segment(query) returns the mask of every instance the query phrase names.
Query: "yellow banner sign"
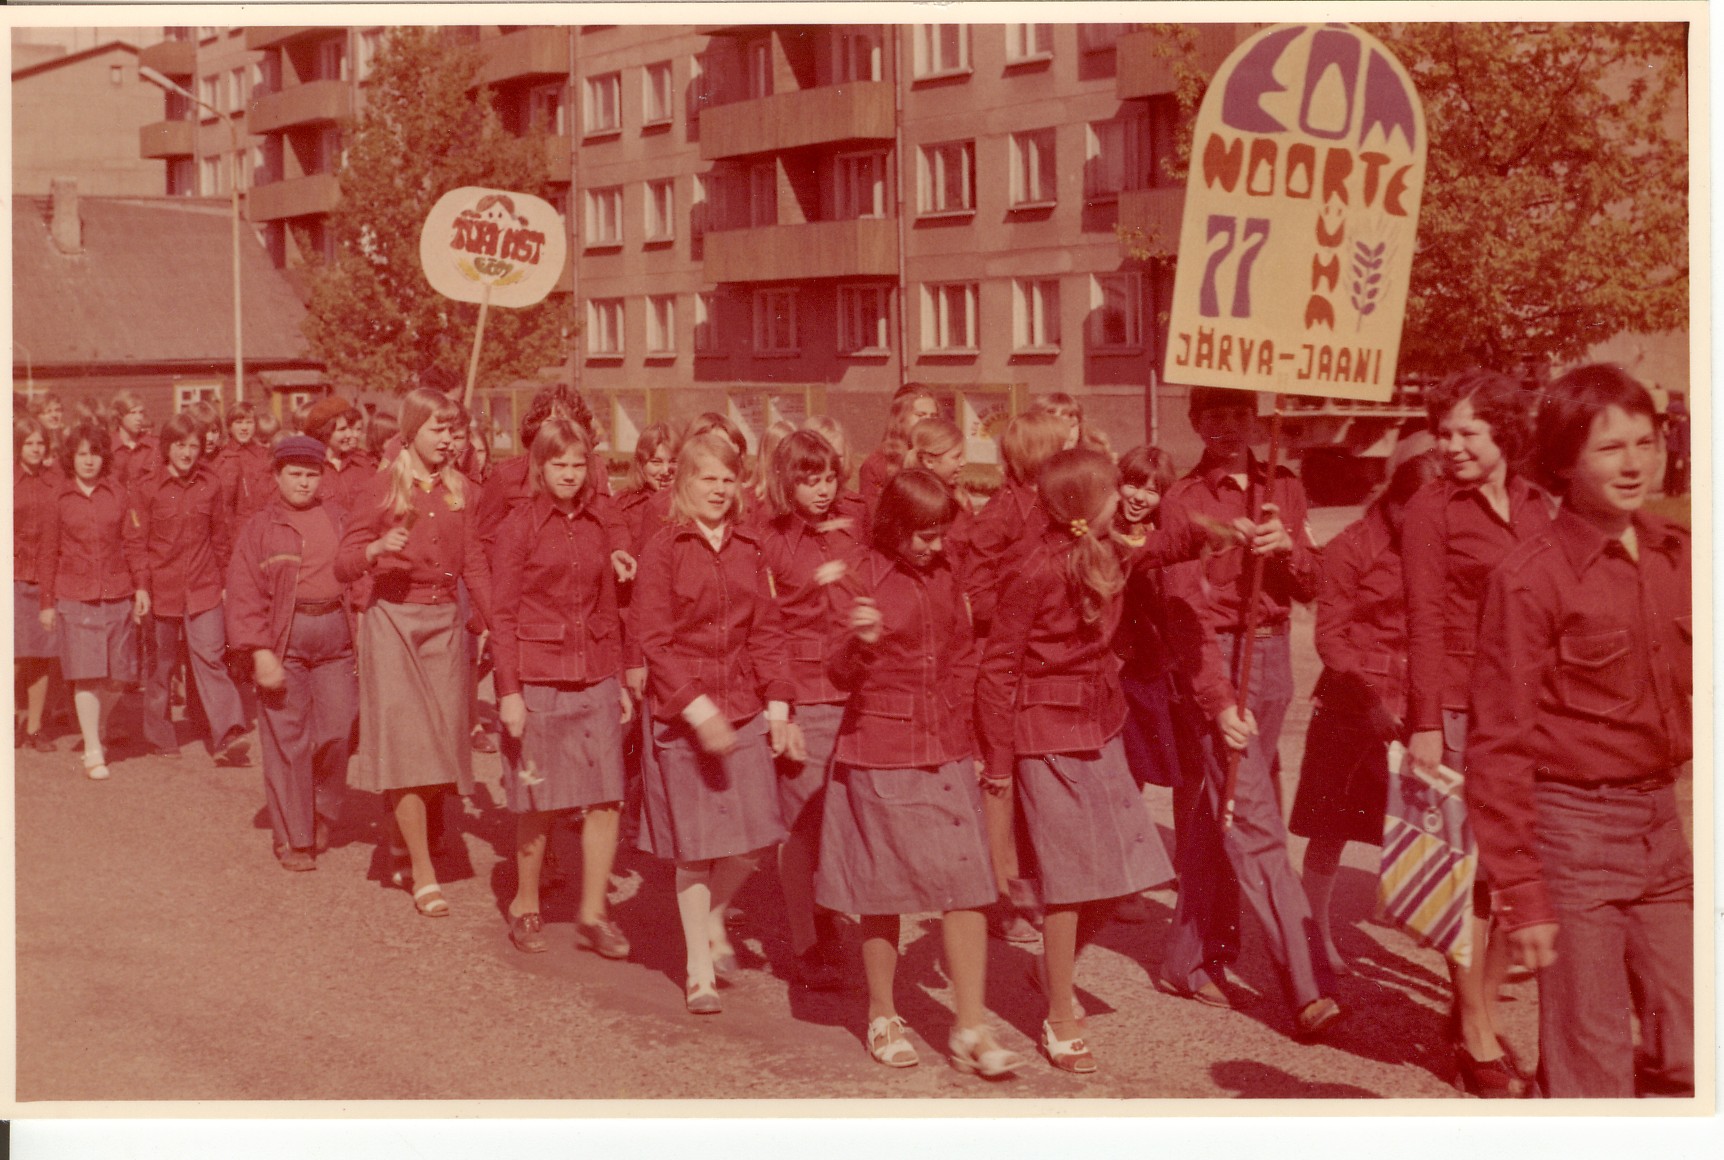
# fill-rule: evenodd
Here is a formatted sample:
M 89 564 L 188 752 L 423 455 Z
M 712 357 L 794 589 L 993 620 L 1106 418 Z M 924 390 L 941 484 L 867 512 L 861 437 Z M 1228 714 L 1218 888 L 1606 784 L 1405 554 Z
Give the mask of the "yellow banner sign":
M 1421 101 L 1405 69 L 1377 40 L 1350 24 L 1278 25 L 1255 35 L 1232 52 L 1211 83 L 1197 117 L 1182 225 L 1165 370 L 1169 382 L 1308 395 L 1383 400 L 1392 393 L 1425 172 L 1426 132 Z

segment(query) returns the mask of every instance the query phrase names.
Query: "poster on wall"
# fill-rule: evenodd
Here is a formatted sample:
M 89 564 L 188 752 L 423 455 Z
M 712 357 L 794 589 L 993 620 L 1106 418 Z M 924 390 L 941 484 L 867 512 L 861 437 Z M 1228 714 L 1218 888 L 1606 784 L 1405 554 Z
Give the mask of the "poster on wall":
M 1285 24 L 1263 30 L 1240 45 L 1216 72 L 1197 115 L 1183 216 L 1164 374 L 1170 383 L 1386 401 L 1393 389 L 1426 167 L 1427 140 L 1422 103 L 1403 65 L 1374 37 L 1348 24 Z

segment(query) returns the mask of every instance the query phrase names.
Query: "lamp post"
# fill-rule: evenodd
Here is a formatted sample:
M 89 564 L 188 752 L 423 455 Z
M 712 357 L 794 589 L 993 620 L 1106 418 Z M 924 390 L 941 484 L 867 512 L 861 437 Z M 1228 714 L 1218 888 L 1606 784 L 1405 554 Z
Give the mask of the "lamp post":
M 226 124 L 230 135 L 230 191 L 232 226 L 233 326 L 234 358 L 234 403 L 242 402 L 244 393 L 243 380 L 244 369 L 242 319 L 241 226 L 239 195 L 239 140 L 238 131 L 232 119 L 152 67 L 139 66 L 139 76 L 170 93 L 176 94 L 211 113 Z

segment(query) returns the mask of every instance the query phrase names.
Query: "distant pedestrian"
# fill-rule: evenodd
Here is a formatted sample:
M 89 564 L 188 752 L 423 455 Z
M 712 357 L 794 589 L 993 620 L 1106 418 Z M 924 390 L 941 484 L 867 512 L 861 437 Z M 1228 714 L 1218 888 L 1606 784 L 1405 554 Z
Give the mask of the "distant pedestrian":
M 1666 464 L 1662 490 L 1668 496 L 1680 496 L 1688 493 L 1691 468 L 1691 421 L 1684 394 L 1672 391 L 1665 415 L 1664 435 Z

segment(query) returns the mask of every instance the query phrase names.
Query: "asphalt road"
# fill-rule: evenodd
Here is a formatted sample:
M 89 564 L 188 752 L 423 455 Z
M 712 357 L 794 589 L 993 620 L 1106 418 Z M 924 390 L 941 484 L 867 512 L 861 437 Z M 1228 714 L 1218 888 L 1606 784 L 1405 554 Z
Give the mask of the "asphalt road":
M 863 993 L 795 994 L 775 970 L 788 958 L 775 880 L 760 873 L 740 896 L 745 973 L 720 1016 L 696 1019 L 682 1010 L 680 942 L 668 865 L 630 851 L 620 859 L 613 912 L 636 948 L 629 962 L 609 962 L 573 948 L 574 882 L 550 893 L 545 911 L 552 952 L 526 957 L 510 948 L 501 912 L 513 890 L 512 821 L 501 808 L 496 757 L 478 757 L 479 794 L 449 815 L 457 825 L 438 871 L 454 913 L 441 921 L 417 916 L 406 893 L 382 885 L 379 798 L 351 793 L 344 826 L 314 874 L 283 873 L 273 859 L 258 770 L 216 770 L 196 743 L 179 760 L 120 756 L 107 783 L 86 781 L 68 736 L 55 754 L 16 753 L 17 1094 L 20 1101 L 206 1100 L 1099 1099 L 1215 1098 L 1356 1099 L 1454 1097 L 1442 1028 L 1447 981 L 1439 957 L 1371 920 L 1375 852 L 1352 846 L 1338 889 L 1338 940 L 1355 967 L 1338 994 L 1351 1016 L 1325 1044 L 1296 1044 L 1261 939 L 1248 918 L 1237 982 L 1255 1002 L 1225 1013 L 1155 993 L 1148 982 L 1172 917 L 1173 891 L 1152 894 L 1148 923 L 1111 925 L 1078 966 L 1099 1074 L 1081 1080 L 1055 1071 L 1037 1056 L 1016 1078 L 995 1084 L 961 1075 L 943 1061 L 951 1007 L 932 916 L 907 923 L 898 994 L 923 1066 L 898 1072 L 873 1064 L 862 1047 Z M 988 1001 L 1005 1043 L 1032 1055 L 1042 1013 L 1026 950 L 990 942 Z M 1529 1060 L 1536 1041 L 1534 988 L 1521 984 L 1506 1007 L 1507 1038 Z M 1317 675 L 1307 612 L 1295 622 L 1297 688 L 1307 694 Z M 1289 796 L 1310 705 L 1300 696 L 1283 735 Z M 1151 789 L 1151 807 L 1172 845 L 1168 794 Z M 578 866 L 573 834 L 559 833 L 563 865 Z M 1350 514 L 1318 512 L 1323 540 Z

